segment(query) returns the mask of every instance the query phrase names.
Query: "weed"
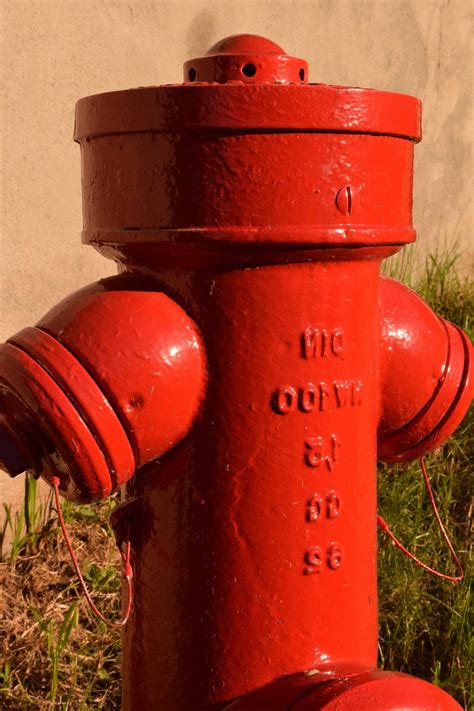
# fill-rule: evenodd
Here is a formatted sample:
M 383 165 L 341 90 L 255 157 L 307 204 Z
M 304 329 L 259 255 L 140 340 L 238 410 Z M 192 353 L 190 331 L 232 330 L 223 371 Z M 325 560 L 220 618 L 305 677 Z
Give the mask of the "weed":
M 11 505 L 3 504 L 5 515 L 5 523 L 3 527 L 3 532 L 2 541 L 8 529 L 10 529 L 11 535 L 11 548 L 9 557 L 11 562 L 14 563 L 19 553 L 25 545 L 28 539 L 28 535 L 24 533 L 24 508 L 22 508 L 13 515 Z
M 57 627 L 52 620 L 45 620 L 36 608 L 31 608 L 31 611 L 45 637 L 47 644 L 47 653 L 51 662 L 50 689 L 49 696 L 54 705 L 58 691 L 59 675 L 59 661 L 64 650 L 67 646 L 72 633 L 78 622 L 78 616 L 77 603 L 75 600 L 66 611 L 60 624 Z
M 1 706 L 10 710 L 37 709 L 114 709 L 120 707 L 120 636 L 96 621 L 86 606 L 82 607 L 79 616 L 77 580 L 54 515 L 36 534 L 33 544 L 25 534 L 23 547 L 0 563 L 0 579 L 4 600 L 1 611 L 4 634 L 1 640 L 4 665 L 0 672 Z M 118 499 L 112 497 L 111 501 L 93 506 L 77 507 L 67 503 L 70 531 L 79 561 L 95 599 L 105 614 L 113 618 L 119 615 L 120 568 L 114 540 L 105 520 Z
M 3 544 L 8 532 L 10 532 L 10 548 L 7 558 L 13 565 L 19 553 L 27 546 L 35 547 L 38 532 L 43 531 L 48 527 L 51 511 L 52 495 L 44 505 L 38 501 L 37 479 L 27 473 L 25 480 L 24 506 L 13 514 L 11 506 L 4 503 L 3 507 L 5 515 L 0 536 L 0 553 L 3 557 Z

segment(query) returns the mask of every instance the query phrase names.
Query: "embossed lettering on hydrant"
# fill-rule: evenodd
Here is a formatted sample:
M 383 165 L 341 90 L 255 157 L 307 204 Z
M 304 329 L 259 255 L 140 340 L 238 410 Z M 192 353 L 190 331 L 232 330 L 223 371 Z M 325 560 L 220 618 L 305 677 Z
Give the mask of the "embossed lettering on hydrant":
M 324 497 L 317 493 L 313 494 L 307 503 L 306 516 L 307 523 L 315 523 L 323 513 L 327 519 L 333 519 L 338 515 L 340 507 L 340 500 L 337 492 L 333 490 L 328 492 Z
M 337 408 L 362 405 L 363 382 L 359 379 L 347 379 L 345 380 L 336 380 L 331 383 L 322 382 L 316 383 L 308 383 L 296 388 L 290 385 L 283 385 L 275 390 L 271 398 L 271 407 L 276 414 L 287 414 L 297 410 L 304 413 L 310 413 L 316 411 L 329 411 Z
M 317 328 L 309 326 L 303 331 L 301 338 L 301 356 L 306 359 L 313 358 L 322 358 L 332 356 L 343 357 L 345 346 L 345 336 L 342 328 L 335 328 L 330 330 Z
M 317 468 L 325 461 L 327 468 L 331 471 L 334 465 L 338 460 L 338 451 L 341 447 L 341 443 L 339 437 L 333 433 L 329 440 L 325 440 L 322 436 L 310 437 L 305 440 L 304 445 L 305 450 L 304 455 L 304 461 L 308 467 Z
M 331 570 L 337 570 L 342 564 L 343 553 L 341 545 L 337 542 L 332 542 L 324 552 L 322 546 L 314 546 L 306 551 L 304 555 L 305 568 L 304 569 L 304 574 L 309 575 L 316 573 L 321 573 L 324 567 L 324 563 Z

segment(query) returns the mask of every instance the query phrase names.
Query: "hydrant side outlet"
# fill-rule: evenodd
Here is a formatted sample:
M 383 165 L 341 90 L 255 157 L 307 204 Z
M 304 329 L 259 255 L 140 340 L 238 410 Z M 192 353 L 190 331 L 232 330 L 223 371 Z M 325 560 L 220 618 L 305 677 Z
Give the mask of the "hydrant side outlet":
M 39 321 L 36 328 L 25 329 L 0 348 L 0 360 L 3 364 L 4 397 L 17 398 L 17 416 L 27 422 L 36 419 L 37 438 L 42 444 L 42 454 L 31 465 L 48 480 L 54 475 L 60 477 L 62 494 L 76 501 L 96 500 L 107 496 L 134 474 L 135 469 L 163 454 L 187 434 L 201 406 L 207 376 L 204 350 L 198 329 L 186 313 L 154 284 L 155 291 L 147 290 L 146 285 L 116 277 L 89 286 L 69 296 Z M 61 404 L 62 418 L 56 413 Z
M 378 458 L 387 461 L 409 461 L 420 457 L 436 448 L 451 435 L 462 420 L 472 400 L 473 393 L 472 372 L 472 346 L 463 331 L 436 315 L 416 293 L 392 279 L 382 278 L 380 282 L 381 314 L 381 340 L 380 347 L 382 376 L 381 399 L 381 418 L 378 431 Z
M 64 495 L 77 500 L 98 500 L 126 481 L 127 501 L 116 510 L 114 526 L 121 541 L 130 522 L 135 591 L 134 606 L 123 638 L 123 708 L 186 711 L 190 709 L 328 709 L 459 708 L 442 690 L 406 675 L 377 671 L 376 458 L 403 462 L 430 451 L 449 436 L 462 418 L 472 396 L 471 347 L 464 333 L 439 317 L 410 290 L 380 276 L 380 261 L 415 240 L 412 216 L 413 145 L 421 139 L 421 104 L 416 98 L 388 92 L 308 83 L 308 65 L 265 38 L 237 34 L 214 45 L 206 56 L 185 62 L 185 84 L 112 92 L 80 99 L 76 108 L 75 139 L 82 145 L 83 241 L 118 263 L 119 275 L 72 294 L 33 327 L 20 332 L 0 348 L 0 459 L 13 476 L 25 469 L 59 477 Z

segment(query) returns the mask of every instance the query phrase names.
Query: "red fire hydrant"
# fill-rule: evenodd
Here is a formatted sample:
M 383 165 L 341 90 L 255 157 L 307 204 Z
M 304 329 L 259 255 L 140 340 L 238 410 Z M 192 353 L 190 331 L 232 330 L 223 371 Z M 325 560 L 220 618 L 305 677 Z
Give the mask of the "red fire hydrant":
M 124 636 L 124 708 L 129 710 L 250 709 L 454 709 L 460 707 L 442 690 L 407 675 L 376 671 L 377 641 L 376 528 L 376 459 L 406 462 L 434 449 L 455 430 L 470 403 L 470 344 L 462 331 L 437 316 L 413 291 L 379 274 L 380 261 L 416 239 L 411 223 L 413 147 L 420 138 L 420 102 L 410 95 L 309 83 L 307 62 L 290 56 L 269 40 L 244 34 L 221 41 L 205 56 L 185 63 L 185 83 L 108 93 L 82 99 L 77 106 L 75 136 L 81 147 L 84 227 L 83 240 L 118 263 L 119 275 L 86 287 L 54 307 L 38 324 L 12 337 L 0 350 L 0 457 L 12 476 L 28 468 L 50 480 L 57 476 L 62 494 L 78 502 L 101 499 L 126 482 L 129 503 L 120 508 L 131 529 L 136 604 Z

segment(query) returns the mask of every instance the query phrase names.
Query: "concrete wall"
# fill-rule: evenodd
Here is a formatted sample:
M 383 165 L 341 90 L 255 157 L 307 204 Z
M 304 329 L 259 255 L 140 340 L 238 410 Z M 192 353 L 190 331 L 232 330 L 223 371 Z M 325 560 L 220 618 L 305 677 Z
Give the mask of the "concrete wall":
M 456 239 L 468 250 L 473 225 L 471 144 L 473 133 L 471 93 L 473 86 L 471 8 L 470 0 L 313 0 L 309 1 L 233 0 L 198 0 L 191 2 L 148 0 L 0 0 L 0 36 L 4 76 L 1 102 L 2 172 L 0 302 L 0 341 L 21 328 L 35 322 L 42 313 L 71 290 L 113 272 L 113 265 L 79 242 L 81 218 L 79 149 L 72 141 L 75 99 L 92 93 L 181 80 L 181 64 L 185 59 L 202 54 L 213 42 L 227 35 L 242 32 L 262 34 L 280 43 L 291 54 L 309 59 L 311 81 L 388 89 L 418 95 L 424 102 L 424 140 L 416 152 L 415 222 L 423 248 L 432 248 L 437 240 Z M 23 483 L 0 477 L 0 500 L 10 500 Z

